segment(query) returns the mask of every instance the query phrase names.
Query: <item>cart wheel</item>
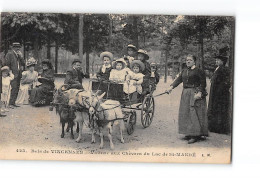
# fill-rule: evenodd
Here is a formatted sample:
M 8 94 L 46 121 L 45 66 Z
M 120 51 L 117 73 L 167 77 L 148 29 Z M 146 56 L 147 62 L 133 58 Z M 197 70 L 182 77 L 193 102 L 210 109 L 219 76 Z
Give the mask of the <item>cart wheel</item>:
M 134 127 L 136 123 L 136 112 L 134 111 L 135 112 L 131 112 L 128 117 L 127 122 L 127 131 L 128 135 L 131 135 L 134 131 Z
M 149 95 L 147 95 L 144 99 L 142 104 L 141 115 L 141 121 L 144 128 L 145 128 L 149 127 L 152 122 L 154 114 L 154 109 L 155 105 L 153 96 Z

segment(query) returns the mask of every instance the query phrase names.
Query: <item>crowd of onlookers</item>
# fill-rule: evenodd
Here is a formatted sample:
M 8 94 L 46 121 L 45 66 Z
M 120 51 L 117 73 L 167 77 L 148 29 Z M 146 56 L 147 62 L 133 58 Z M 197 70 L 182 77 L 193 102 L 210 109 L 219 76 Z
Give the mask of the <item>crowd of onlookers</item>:
M 22 54 L 20 50 L 21 46 L 20 43 L 13 43 L 11 49 L 5 56 L 1 61 L 1 117 L 5 116 L 5 113 L 12 109 L 19 107 L 22 105 L 26 105 L 30 104 L 36 106 L 43 105 L 49 103 L 51 98 L 48 92 L 54 89 L 54 73 L 52 65 L 49 60 L 42 60 L 42 68 L 40 72 L 35 71 L 35 65 L 37 64 L 37 60 L 32 57 L 28 58 L 25 63 Z

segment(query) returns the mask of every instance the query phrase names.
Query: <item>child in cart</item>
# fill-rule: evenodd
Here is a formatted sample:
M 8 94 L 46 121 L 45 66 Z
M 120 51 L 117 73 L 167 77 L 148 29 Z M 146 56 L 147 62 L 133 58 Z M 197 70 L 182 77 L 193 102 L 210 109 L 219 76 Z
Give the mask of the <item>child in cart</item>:
M 110 52 L 109 52 L 105 51 L 107 52 L 103 52 L 100 54 L 100 58 L 103 62 L 103 64 L 100 68 L 96 75 L 99 80 L 109 80 L 110 73 L 112 69 L 111 62 L 112 60 L 113 62 L 113 54 Z
M 10 83 L 14 78 L 14 74 L 13 76 L 12 70 L 11 72 L 8 66 L 5 66 L 1 68 L 2 78 L 2 86 L 1 101 L 3 105 L 3 109 L 0 110 L 3 112 L 8 112 L 9 110 L 7 109 L 10 97 L 11 87 Z
M 128 74 L 128 71 L 125 70 L 125 68 L 127 65 L 124 59 L 123 58 L 119 58 L 121 59 L 118 59 L 112 62 L 112 66 L 113 68 L 110 73 L 109 80 L 115 83 L 119 83 L 123 84 L 125 82 L 127 74 Z
M 149 80 L 150 87 L 149 85 L 150 91 L 155 91 L 156 89 L 156 85 L 159 83 L 160 77 L 159 73 L 157 71 L 158 69 L 156 63 L 152 63 L 150 64 L 151 68 L 151 74 Z
M 138 102 L 137 101 L 142 93 L 142 87 L 143 79 L 144 75 L 140 72 L 143 71 L 145 67 L 143 63 L 139 60 L 135 60 L 131 62 L 130 67 L 132 71 L 130 71 L 128 75 L 126 77 L 126 81 L 124 85 L 124 92 L 125 92 L 128 97 L 129 95 L 130 100 L 134 102 L 134 101 Z
M 130 65 L 133 60 L 135 60 L 136 56 L 137 50 L 136 46 L 135 46 L 131 44 L 130 43 L 127 47 L 127 55 L 124 56 L 124 60 L 126 61 L 128 69 L 129 67 L 130 69 Z

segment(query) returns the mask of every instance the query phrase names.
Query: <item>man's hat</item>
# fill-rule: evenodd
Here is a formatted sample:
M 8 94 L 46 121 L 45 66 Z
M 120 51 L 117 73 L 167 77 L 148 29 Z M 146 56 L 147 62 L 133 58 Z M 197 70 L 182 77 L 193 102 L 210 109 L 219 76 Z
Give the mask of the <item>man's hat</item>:
M 12 47 L 17 47 L 21 48 L 21 46 L 19 42 L 14 42 L 12 45 Z
M 104 57 L 109 57 L 111 61 L 112 59 L 113 61 L 113 54 L 111 52 L 105 51 L 106 52 L 102 52 L 100 55 L 100 59 L 103 60 Z
M 130 43 L 127 47 L 127 48 L 131 48 L 135 50 L 136 52 L 137 50 L 136 46 L 135 46 L 131 44 Z
M 142 71 L 146 68 L 145 67 L 144 63 L 139 60 L 133 60 L 130 65 L 131 70 L 135 64 L 138 64 L 140 67 L 140 71 Z
M 122 69 L 126 67 L 127 65 L 127 64 L 123 58 L 119 58 L 121 59 L 118 59 L 112 62 L 112 66 L 115 70 L 116 66 L 117 63 L 122 63 L 123 64 L 123 68 Z
M 72 65 L 73 65 L 78 62 L 79 63 L 83 63 L 78 59 L 74 59 L 72 63 Z
M 148 55 L 147 51 L 143 50 L 144 49 L 140 49 L 139 48 L 138 53 L 143 54 L 144 54 L 145 58 L 145 60 L 148 60 L 149 59 L 149 55 Z
M 10 70 L 8 66 L 4 66 L 1 68 L 1 72 L 6 71 L 8 71 L 9 73 Z

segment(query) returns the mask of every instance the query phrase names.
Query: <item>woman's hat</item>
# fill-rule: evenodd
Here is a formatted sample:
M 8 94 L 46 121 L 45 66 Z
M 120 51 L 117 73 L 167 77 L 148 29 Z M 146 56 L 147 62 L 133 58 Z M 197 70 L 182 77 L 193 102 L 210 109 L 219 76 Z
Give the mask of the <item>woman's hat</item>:
M 1 68 L 1 72 L 6 71 L 8 71 L 9 73 L 10 70 L 8 66 L 4 66 Z
M 112 62 L 112 66 L 115 70 L 117 63 L 122 63 L 124 69 L 127 65 L 127 64 L 123 58 L 119 58 L 121 59 L 118 59 Z
M 34 65 L 38 64 L 37 63 L 37 61 L 32 57 L 28 59 L 26 63 L 27 68 L 28 67 Z
M 130 65 L 131 70 L 135 64 L 138 64 L 140 68 L 140 71 L 142 71 L 146 68 L 145 67 L 144 63 L 139 60 L 133 60 Z
M 144 49 L 140 49 L 139 48 L 138 53 L 143 54 L 144 54 L 145 58 L 145 60 L 148 60 L 149 59 L 149 55 L 148 55 L 147 51 L 143 50 Z
M 220 59 L 223 63 L 225 65 L 228 59 L 228 56 L 229 48 L 230 47 L 226 46 L 220 49 L 219 50 L 218 55 L 217 55 L 213 58 Z
M 100 59 L 103 60 L 104 57 L 109 57 L 111 61 L 112 59 L 113 61 L 113 54 L 111 52 L 105 51 L 106 52 L 102 52 L 100 55 Z
M 136 52 L 137 50 L 136 46 L 135 46 L 131 44 L 130 43 L 127 47 L 127 48 L 131 48 L 135 50 Z
M 51 70 L 52 68 L 52 64 L 49 59 L 44 59 L 42 62 L 42 64 L 46 64 Z
M 218 55 L 213 58 L 218 59 L 220 59 L 223 63 L 225 65 L 227 63 L 228 57 L 220 55 Z

